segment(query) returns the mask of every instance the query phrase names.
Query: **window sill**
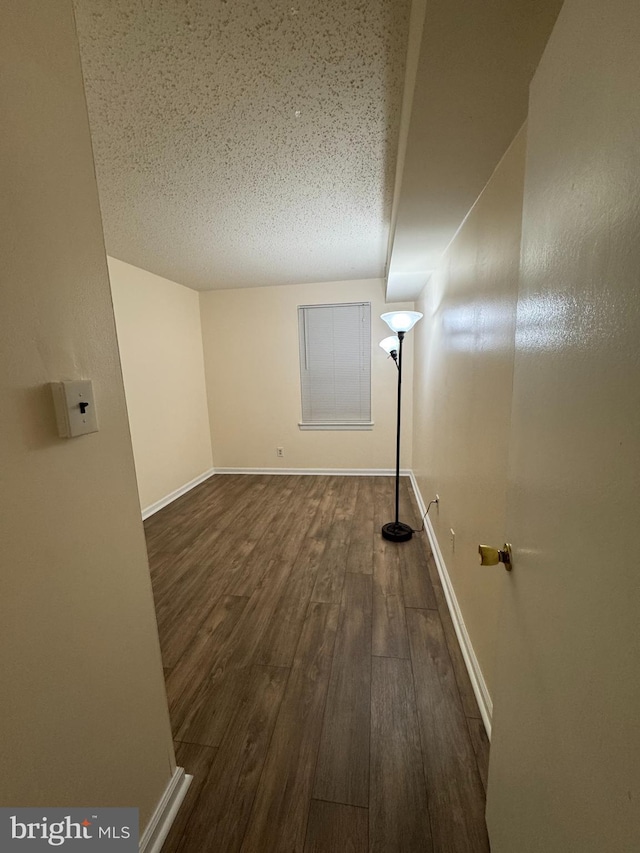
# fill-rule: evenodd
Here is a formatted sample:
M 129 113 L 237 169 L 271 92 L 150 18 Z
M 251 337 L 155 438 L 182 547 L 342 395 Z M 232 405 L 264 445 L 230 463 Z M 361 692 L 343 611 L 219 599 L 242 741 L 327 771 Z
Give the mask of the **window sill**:
M 351 423 L 343 422 L 329 422 L 307 423 L 298 422 L 299 429 L 303 431 L 310 430 L 357 430 L 361 431 L 372 430 L 374 422 Z

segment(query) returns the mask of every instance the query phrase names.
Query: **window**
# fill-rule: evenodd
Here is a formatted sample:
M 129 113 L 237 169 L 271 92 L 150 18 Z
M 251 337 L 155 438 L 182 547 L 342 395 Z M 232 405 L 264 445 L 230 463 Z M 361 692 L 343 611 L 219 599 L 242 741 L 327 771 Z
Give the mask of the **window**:
M 371 429 L 371 390 L 370 386 L 371 362 L 371 334 L 370 303 L 346 303 L 327 305 L 303 306 L 298 307 L 302 414 L 301 429 Z

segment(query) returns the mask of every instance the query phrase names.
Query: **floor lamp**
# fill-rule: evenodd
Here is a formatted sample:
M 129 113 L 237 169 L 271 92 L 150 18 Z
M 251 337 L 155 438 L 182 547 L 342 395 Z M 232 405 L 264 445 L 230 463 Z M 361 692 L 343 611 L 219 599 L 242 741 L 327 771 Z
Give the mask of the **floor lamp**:
M 396 453 L 395 506 L 395 521 L 382 525 L 382 537 L 390 541 L 403 542 L 411 539 L 413 531 L 410 526 L 399 521 L 399 488 L 400 464 L 401 410 L 402 356 L 404 335 L 424 316 L 419 312 L 411 311 L 399 311 L 382 314 L 380 318 L 385 321 L 394 334 L 380 342 L 380 346 L 389 354 L 396 364 L 398 376 L 397 387 L 397 420 Z

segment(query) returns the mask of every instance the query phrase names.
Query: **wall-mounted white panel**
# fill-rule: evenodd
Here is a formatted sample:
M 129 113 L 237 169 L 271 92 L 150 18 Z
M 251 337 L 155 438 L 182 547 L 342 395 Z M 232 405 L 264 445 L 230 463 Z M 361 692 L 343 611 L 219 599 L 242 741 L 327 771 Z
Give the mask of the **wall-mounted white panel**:
M 51 383 L 52 392 L 56 415 L 56 419 L 59 436 L 65 438 L 70 438 L 98 431 L 97 417 L 92 380 L 73 380 Z

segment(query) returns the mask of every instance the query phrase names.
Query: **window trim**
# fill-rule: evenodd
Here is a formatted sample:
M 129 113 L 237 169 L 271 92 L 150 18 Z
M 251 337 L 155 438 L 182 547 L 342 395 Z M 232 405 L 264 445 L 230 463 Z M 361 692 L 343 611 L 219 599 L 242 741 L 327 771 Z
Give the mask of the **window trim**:
M 308 430 L 371 430 L 375 425 L 375 421 L 363 422 L 332 421 L 322 422 L 303 422 L 298 422 L 299 429 L 303 431 Z
M 306 318 L 305 309 L 355 307 L 368 307 L 369 315 L 369 350 L 368 355 L 369 389 L 369 420 L 365 421 L 334 420 L 310 421 L 299 420 L 298 426 L 301 431 L 323 430 L 328 431 L 371 431 L 376 423 L 371 419 L 372 411 L 372 385 L 371 387 L 373 361 L 371 339 L 371 316 L 372 304 L 368 299 L 348 302 L 314 303 L 297 306 L 298 321 L 298 341 L 300 356 L 302 351 L 301 333 L 304 329 L 304 340 L 305 352 L 307 351 Z M 300 377 L 300 399 L 301 413 L 303 406 L 303 400 L 302 357 L 299 361 Z M 303 319 L 302 325 L 300 321 L 301 315 Z

